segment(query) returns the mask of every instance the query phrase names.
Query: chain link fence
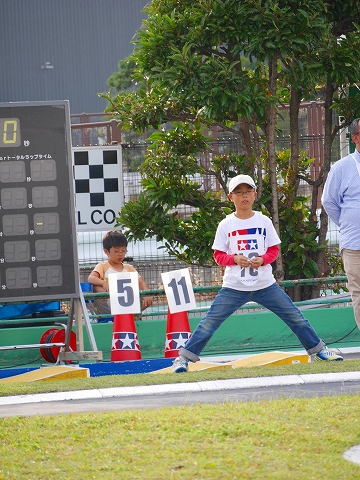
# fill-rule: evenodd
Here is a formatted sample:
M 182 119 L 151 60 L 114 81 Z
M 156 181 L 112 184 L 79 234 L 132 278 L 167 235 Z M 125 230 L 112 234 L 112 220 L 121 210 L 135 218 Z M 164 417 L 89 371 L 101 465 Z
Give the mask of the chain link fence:
M 121 130 L 114 120 L 102 114 L 85 114 L 72 117 L 72 138 L 73 146 L 84 145 L 88 146 L 117 144 L 121 143 L 124 187 L 124 202 L 137 199 L 141 189 L 138 168 L 144 161 L 150 131 L 141 135 Z M 222 277 L 222 269 L 217 266 L 202 267 L 195 265 L 189 266 L 170 257 L 162 245 L 152 239 L 148 239 L 144 242 L 129 243 L 127 261 L 133 265 L 148 284 L 150 289 L 162 288 L 161 273 L 166 271 L 189 267 L 194 285 L 220 285 Z M 324 110 L 322 102 L 310 102 L 302 104 L 299 113 L 299 125 L 300 149 L 306 152 L 307 156 L 315 159 L 310 174 L 316 179 L 323 161 L 323 135 Z M 95 264 L 106 259 L 102 247 L 102 237 L 106 231 L 95 231 L 91 232 L 82 232 L 78 236 L 79 263 L 81 281 L 86 281 L 88 275 Z M 213 129 L 210 133 L 213 139 L 212 150 L 219 154 L 242 153 L 238 137 L 233 132 L 221 132 Z M 290 148 L 290 129 L 287 107 L 281 107 L 277 127 L 276 147 L 278 151 Z M 345 155 L 347 147 L 347 139 L 339 134 L 333 143 L 332 152 L 332 162 Z M 338 229 L 329 221 L 327 238 L 330 250 L 336 254 L 338 243 Z M 205 185 L 206 189 L 213 188 L 214 190 L 218 188 L 214 179 L 209 177 L 196 179 Z M 310 188 L 303 180 L 300 185 L 300 194 L 310 195 Z M 192 212 L 189 206 L 179 206 L 180 215 L 187 216 Z M 334 110 L 334 124 L 339 120 Z M 211 157 L 201 159 L 210 163 Z M 319 215 L 321 207 L 319 203 Z

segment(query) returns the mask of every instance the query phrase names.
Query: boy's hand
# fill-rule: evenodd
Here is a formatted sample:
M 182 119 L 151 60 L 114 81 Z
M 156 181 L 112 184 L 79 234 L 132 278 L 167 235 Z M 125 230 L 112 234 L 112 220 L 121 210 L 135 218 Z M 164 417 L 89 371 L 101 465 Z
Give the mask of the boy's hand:
M 235 255 L 234 258 L 234 263 L 244 268 L 248 268 L 249 267 L 254 268 L 258 268 L 263 265 L 264 261 L 262 257 L 254 257 L 250 259 L 242 255 Z
M 234 255 L 234 263 L 240 266 L 241 267 L 246 268 L 251 266 L 250 264 L 250 260 L 246 257 L 243 255 Z
M 143 298 L 142 303 L 142 310 L 143 310 L 152 305 L 153 301 L 153 298 L 151 296 L 147 296 Z
M 259 256 L 260 257 L 254 257 L 250 259 L 250 267 L 256 269 L 263 265 L 264 261 L 264 259 L 263 258 Z

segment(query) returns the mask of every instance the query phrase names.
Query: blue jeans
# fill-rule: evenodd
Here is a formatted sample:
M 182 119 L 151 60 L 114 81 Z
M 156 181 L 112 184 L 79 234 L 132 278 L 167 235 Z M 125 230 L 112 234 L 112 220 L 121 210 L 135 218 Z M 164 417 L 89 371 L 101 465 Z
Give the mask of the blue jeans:
M 200 353 L 204 348 L 212 336 L 224 321 L 238 309 L 246 303 L 252 301 L 260 304 L 274 313 L 281 318 L 297 337 L 309 355 L 315 354 L 322 350 L 325 344 L 318 336 L 309 322 L 303 315 L 299 309 L 295 306 L 290 298 L 277 283 L 273 283 L 271 286 L 257 291 L 240 291 L 224 287 L 220 290 L 206 315 L 197 326 L 192 335 L 185 345 L 185 348 L 180 349 L 179 354 L 188 360 L 196 362 Z

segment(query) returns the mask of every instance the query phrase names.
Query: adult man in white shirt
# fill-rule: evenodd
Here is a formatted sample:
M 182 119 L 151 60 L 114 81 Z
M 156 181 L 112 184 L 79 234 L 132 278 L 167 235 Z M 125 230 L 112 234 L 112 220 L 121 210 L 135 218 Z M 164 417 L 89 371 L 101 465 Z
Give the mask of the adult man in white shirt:
M 356 147 L 354 153 L 342 158 L 333 165 L 328 175 L 324 188 L 322 199 L 322 204 L 330 219 L 339 227 L 340 235 L 339 247 L 348 281 L 348 287 L 352 297 L 355 320 L 358 327 L 360 330 L 360 118 L 356 118 L 351 124 L 350 129 L 351 138 Z

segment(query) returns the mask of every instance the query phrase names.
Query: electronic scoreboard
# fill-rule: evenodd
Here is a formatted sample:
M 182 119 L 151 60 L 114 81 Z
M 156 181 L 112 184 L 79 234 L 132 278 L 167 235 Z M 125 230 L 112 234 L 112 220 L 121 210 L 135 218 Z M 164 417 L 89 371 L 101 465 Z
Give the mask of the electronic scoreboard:
M 55 101 L 53 102 L 28 102 L 0 103 L 0 302 L 7 302 L 70 298 L 79 297 L 79 281 L 76 234 L 72 164 L 69 101 Z

